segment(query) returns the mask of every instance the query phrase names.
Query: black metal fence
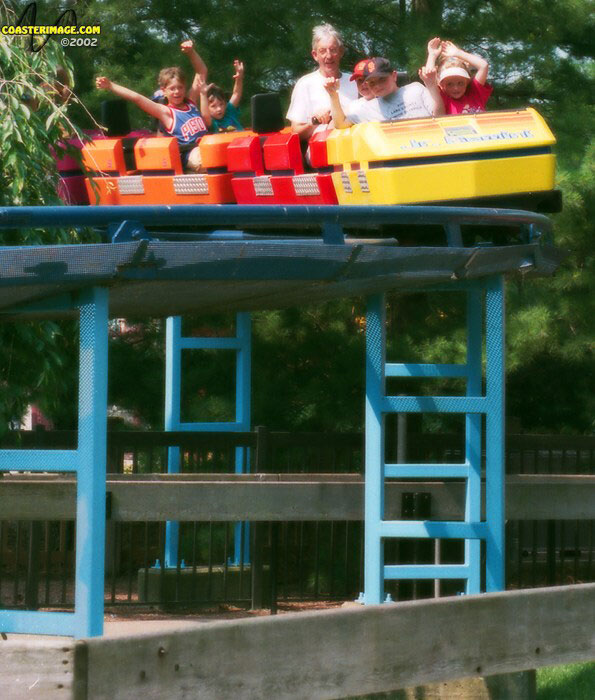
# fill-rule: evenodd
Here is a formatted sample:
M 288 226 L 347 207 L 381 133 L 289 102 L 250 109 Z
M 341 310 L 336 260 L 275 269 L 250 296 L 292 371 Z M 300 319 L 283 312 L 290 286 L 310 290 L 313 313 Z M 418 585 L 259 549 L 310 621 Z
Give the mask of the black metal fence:
M 363 588 L 363 523 L 347 521 L 288 522 L 243 524 L 200 521 L 180 523 L 178 565 L 165 569 L 165 522 L 123 522 L 110 520 L 108 507 L 106 562 L 106 605 L 111 606 L 153 605 L 157 606 L 236 605 L 261 604 L 275 609 L 278 601 L 355 598 Z M 189 473 L 224 473 L 232 471 L 238 443 L 248 452 L 251 471 L 281 473 L 361 473 L 363 462 L 363 437 L 359 434 L 276 433 L 261 428 L 250 434 L 175 434 L 181 445 L 181 471 Z M 71 608 L 74 600 L 74 521 L 0 521 L 0 603 L 1 607 Z M 507 523 L 507 586 L 513 588 L 595 581 L 593 521 L 550 520 L 546 521 L 513 520 Z M 509 435 L 506 442 L 507 473 L 554 474 L 593 474 L 595 470 L 595 437 Z M 172 444 L 172 434 L 111 432 L 108 439 L 108 471 L 117 474 L 146 474 L 167 472 L 167 446 Z M 463 554 L 462 542 L 414 541 L 387 544 L 387 560 L 405 563 L 460 562 Z M 407 435 L 410 462 L 463 461 L 463 441 L 458 435 Z M 390 593 L 396 600 L 454 594 L 461 582 L 391 582 Z M 64 432 L 25 432 L 11 435 L 12 443 L 25 447 L 74 447 L 77 434 Z M 421 486 L 419 495 L 403 494 L 402 517 L 422 518 L 431 516 L 432 502 Z M 255 577 L 257 563 L 261 574 Z

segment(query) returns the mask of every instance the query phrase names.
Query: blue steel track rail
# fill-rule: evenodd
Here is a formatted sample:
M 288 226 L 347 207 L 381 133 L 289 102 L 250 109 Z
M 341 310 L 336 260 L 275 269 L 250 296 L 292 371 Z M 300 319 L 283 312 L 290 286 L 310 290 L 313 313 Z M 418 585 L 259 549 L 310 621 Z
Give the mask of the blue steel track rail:
M 258 206 L 203 205 L 197 206 L 126 206 L 70 207 L 63 206 L 43 207 L 0 207 L 0 229 L 37 227 L 41 228 L 87 226 L 117 226 L 130 221 L 132 238 L 144 236 L 144 226 L 169 226 L 173 225 L 202 227 L 215 226 L 273 226 L 281 230 L 299 226 L 299 235 L 318 237 L 329 243 L 342 243 L 343 227 L 362 227 L 366 229 L 390 225 L 444 226 L 450 245 L 457 245 L 460 238 L 460 226 L 472 225 L 485 226 L 520 227 L 526 242 L 541 240 L 551 243 L 552 223 L 546 215 L 511 209 L 432 206 Z M 391 234 L 380 228 L 378 235 L 387 237 Z

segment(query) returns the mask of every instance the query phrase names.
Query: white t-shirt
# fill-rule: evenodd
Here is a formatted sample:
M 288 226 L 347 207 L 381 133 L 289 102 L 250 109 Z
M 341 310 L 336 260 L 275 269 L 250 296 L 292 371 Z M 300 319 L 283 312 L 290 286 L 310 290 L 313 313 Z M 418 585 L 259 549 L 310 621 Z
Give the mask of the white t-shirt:
M 323 111 L 330 111 L 331 107 L 329 94 L 324 87 L 325 79 L 318 69 L 300 78 L 294 87 L 288 112 L 287 119 L 292 122 L 303 123 L 309 123 L 314 115 Z M 355 100 L 359 97 L 355 81 L 349 81 L 350 74 L 341 72 L 339 91 L 339 98 L 344 111 L 349 108 L 352 100 Z
M 346 118 L 353 123 L 376 121 L 380 122 L 432 116 L 433 101 L 429 92 L 421 83 L 413 82 L 398 89 L 387 97 L 375 98 L 369 101 L 361 100 L 351 103 L 345 113 Z

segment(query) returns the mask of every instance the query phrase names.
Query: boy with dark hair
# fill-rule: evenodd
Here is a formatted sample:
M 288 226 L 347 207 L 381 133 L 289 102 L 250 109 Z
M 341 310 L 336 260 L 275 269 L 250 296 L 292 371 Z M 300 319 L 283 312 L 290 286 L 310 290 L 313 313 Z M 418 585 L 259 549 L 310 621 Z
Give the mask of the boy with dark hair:
M 233 92 L 228 102 L 226 96 L 222 88 L 214 84 L 209 85 L 207 91 L 207 96 L 210 114 L 212 121 L 212 131 L 229 131 L 244 130 L 239 118 L 239 111 L 238 106 L 241 100 L 243 89 L 244 66 L 242 62 L 236 59 L 234 63 L 235 72 L 233 77 L 234 81 Z

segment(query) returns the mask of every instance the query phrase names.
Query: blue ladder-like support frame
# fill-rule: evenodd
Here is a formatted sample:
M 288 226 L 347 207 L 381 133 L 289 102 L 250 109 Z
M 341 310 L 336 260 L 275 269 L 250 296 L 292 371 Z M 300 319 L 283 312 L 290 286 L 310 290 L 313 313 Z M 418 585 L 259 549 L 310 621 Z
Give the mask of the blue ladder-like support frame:
M 203 338 L 182 336 L 182 319 L 178 316 L 168 318 L 166 322 L 166 376 L 165 399 L 165 431 L 178 431 L 245 432 L 250 430 L 251 417 L 250 412 L 251 382 L 251 313 L 239 311 L 236 315 L 236 337 L 213 337 Z M 236 396 L 235 421 L 227 422 L 181 422 L 181 352 L 190 349 L 211 349 L 232 350 L 236 351 Z M 165 567 L 178 567 L 179 522 L 169 521 L 166 525 L 165 556 Z M 243 562 L 248 564 L 249 554 L 249 538 L 248 523 L 237 523 L 234 534 L 235 546 L 235 563 Z M 235 473 L 244 473 L 249 470 L 249 454 L 246 447 L 235 447 Z M 180 468 L 180 447 L 169 447 L 168 452 L 168 473 L 178 473 Z
M 78 445 L 76 450 L 34 450 L 8 449 L 0 450 L 0 471 L 71 472 L 77 476 L 75 603 L 74 613 L 14 610 L 0 610 L 0 631 L 7 633 L 23 633 L 73 636 L 78 638 L 103 635 L 105 534 L 107 389 L 108 291 L 102 288 L 95 288 L 81 295 L 80 306 L 80 333 Z
M 364 603 L 379 604 L 385 600 L 384 581 L 400 579 L 464 579 L 467 593 L 479 593 L 481 586 L 481 539 L 486 542 L 486 591 L 504 590 L 504 494 L 505 480 L 504 457 L 504 330 L 505 326 L 503 277 L 495 277 L 475 283 L 448 287 L 451 291 L 461 290 L 467 293 L 467 360 L 465 365 L 404 364 L 386 363 L 385 296 L 381 294 L 369 297 L 366 328 L 365 565 Z M 466 413 L 465 462 L 461 464 L 384 464 L 384 416 L 389 413 L 421 413 Z M 387 478 L 466 479 L 466 500 L 464 521 L 443 522 L 433 521 L 384 521 L 384 485 Z M 383 540 L 389 538 L 453 538 L 465 540 L 465 559 L 462 565 L 384 565 Z M 455 397 L 411 396 L 386 396 L 385 377 L 466 377 L 466 396 Z M 486 521 L 481 520 L 481 415 L 486 414 Z M 484 294 L 486 311 L 486 393 L 482 394 L 483 300 Z

